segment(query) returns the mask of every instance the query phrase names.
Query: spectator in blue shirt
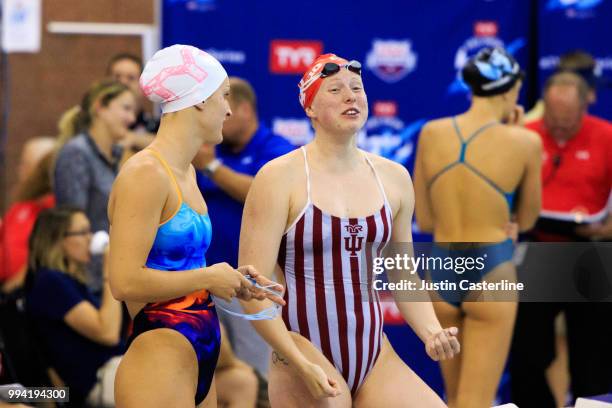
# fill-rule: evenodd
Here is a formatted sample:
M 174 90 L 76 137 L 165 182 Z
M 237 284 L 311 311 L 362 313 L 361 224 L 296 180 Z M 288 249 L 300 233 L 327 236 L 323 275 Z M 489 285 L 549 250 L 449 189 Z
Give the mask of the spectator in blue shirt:
M 42 341 L 41 348 L 46 360 L 70 390 L 70 401 L 78 406 L 86 400 L 89 406 L 103 407 L 114 406 L 113 387 L 115 374 L 123 349 L 120 337 L 122 311 L 120 303 L 113 298 L 106 277 L 107 273 L 105 265 L 103 290 L 100 303 L 93 295 L 85 284 L 85 268 L 90 260 L 91 226 L 85 214 L 81 210 L 69 208 L 43 210 L 37 219 L 30 237 L 29 248 L 28 273 L 26 284 L 26 310 L 37 337 Z
M 235 77 L 230 77 L 231 88 L 229 101 L 233 115 L 225 121 L 223 127 L 223 143 L 216 146 L 204 146 L 194 161 L 195 167 L 199 170 L 197 175 L 198 185 L 207 203 L 213 229 L 211 245 L 207 252 L 207 261 L 211 264 L 225 262 L 237 268 L 240 229 L 244 202 L 254 176 L 268 161 L 292 151 L 295 147 L 282 137 L 275 134 L 258 121 L 256 97 L 252 86 L 245 80 Z M 251 365 L 262 375 L 266 375 L 268 370 L 269 347 L 257 334 L 248 321 L 227 316 L 220 311 L 220 316 L 228 331 L 232 345 L 238 357 Z

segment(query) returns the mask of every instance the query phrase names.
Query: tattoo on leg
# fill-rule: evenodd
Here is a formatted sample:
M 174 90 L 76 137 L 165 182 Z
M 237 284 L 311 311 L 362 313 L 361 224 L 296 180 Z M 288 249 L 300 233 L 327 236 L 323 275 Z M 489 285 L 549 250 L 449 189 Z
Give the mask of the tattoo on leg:
M 272 361 L 275 365 L 279 362 L 283 363 L 286 366 L 288 366 L 288 361 L 278 353 L 275 351 L 273 351 L 272 354 Z

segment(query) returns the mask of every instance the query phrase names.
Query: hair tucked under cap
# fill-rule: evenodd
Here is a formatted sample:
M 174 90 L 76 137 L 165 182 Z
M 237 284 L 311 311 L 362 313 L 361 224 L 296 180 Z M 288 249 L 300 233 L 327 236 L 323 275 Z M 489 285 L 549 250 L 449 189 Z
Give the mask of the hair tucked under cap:
M 219 61 L 209 54 L 193 46 L 177 44 L 157 51 L 145 66 L 140 78 L 140 86 L 145 96 L 152 101 L 160 104 L 163 113 L 175 112 L 193 106 L 206 100 L 218 89 L 227 77 L 227 73 Z
M 308 108 L 312 103 L 313 100 L 321 85 L 323 78 L 319 77 L 312 82 L 310 78 L 320 75 L 326 63 L 335 63 L 340 65 L 347 64 L 349 61 L 334 54 L 328 53 L 330 54 L 324 54 L 315 59 L 315 60 L 308 68 L 298 85 L 300 90 L 299 97 L 300 103 L 304 109 Z
M 519 79 L 522 79 L 523 74 L 518 63 L 511 55 L 501 48 L 485 48 L 479 52 L 476 56 L 469 60 L 462 71 L 462 76 L 464 81 L 470 88 L 475 96 L 492 96 L 502 94 L 511 89 Z

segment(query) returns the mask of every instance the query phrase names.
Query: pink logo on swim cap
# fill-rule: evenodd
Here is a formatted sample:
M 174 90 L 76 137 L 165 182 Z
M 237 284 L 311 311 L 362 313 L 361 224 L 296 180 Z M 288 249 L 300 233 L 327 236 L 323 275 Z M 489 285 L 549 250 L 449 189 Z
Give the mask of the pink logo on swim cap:
M 227 73 L 220 63 L 209 54 L 195 47 L 184 45 L 174 45 L 158 51 L 146 65 L 140 78 L 140 85 L 144 94 L 153 102 L 160 103 L 163 113 L 175 112 L 203 102 L 215 92 L 227 77 Z
M 208 75 L 206 71 L 195 64 L 195 59 L 189 48 L 184 48 L 179 51 L 183 59 L 183 64 L 165 68 L 152 79 L 142 86 L 143 93 L 152 100 L 157 99 L 157 102 L 168 102 L 178 98 L 172 91 L 163 85 L 164 81 L 171 76 L 178 75 L 187 75 L 192 77 L 197 83 L 204 81 Z

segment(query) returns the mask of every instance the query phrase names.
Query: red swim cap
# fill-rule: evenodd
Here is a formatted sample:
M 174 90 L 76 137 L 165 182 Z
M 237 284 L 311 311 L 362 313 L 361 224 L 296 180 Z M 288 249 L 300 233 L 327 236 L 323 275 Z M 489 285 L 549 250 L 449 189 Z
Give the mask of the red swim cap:
M 320 75 L 326 63 L 332 62 L 340 65 L 347 64 L 349 61 L 334 54 L 328 53 L 330 54 L 324 54 L 315 59 L 306 72 L 298 85 L 300 92 L 299 97 L 300 103 L 305 110 L 307 108 L 312 104 L 313 100 L 321 85 L 322 79 Z

